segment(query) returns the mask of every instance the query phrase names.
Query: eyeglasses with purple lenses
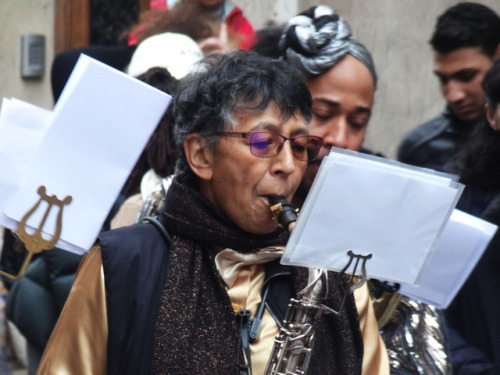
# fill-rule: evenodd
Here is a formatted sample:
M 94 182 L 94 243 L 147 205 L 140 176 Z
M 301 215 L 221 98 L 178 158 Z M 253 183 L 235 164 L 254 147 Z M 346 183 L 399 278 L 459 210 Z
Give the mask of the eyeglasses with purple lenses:
M 322 145 L 323 139 L 319 137 L 308 135 L 299 135 L 292 137 L 286 137 L 276 133 L 264 131 L 255 131 L 253 132 L 218 132 L 217 135 L 239 138 L 244 138 L 248 140 L 250 144 L 250 150 L 252 155 L 263 158 L 271 158 L 277 156 L 282 149 L 285 141 L 290 141 L 291 148 L 294 156 L 296 159 L 309 162 L 314 160 L 318 157 L 319 151 Z

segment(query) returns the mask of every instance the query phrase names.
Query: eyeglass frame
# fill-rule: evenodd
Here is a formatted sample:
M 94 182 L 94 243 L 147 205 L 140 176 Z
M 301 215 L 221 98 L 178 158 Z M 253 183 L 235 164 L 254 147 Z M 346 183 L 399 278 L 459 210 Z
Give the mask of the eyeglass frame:
M 297 158 L 294 150 L 292 146 L 292 152 L 294 156 L 297 160 L 308 162 L 312 162 L 318 158 L 320 149 L 323 143 L 323 138 L 307 134 L 302 134 L 291 137 L 287 137 L 281 134 L 275 132 L 263 130 L 257 130 L 259 131 L 243 132 L 217 132 L 216 135 L 220 136 L 224 136 L 236 138 L 242 138 L 248 140 L 251 154 L 257 157 L 262 158 L 272 158 L 278 156 L 283 148 L 284 144 L 287 140 L 293 142 L 296 138 L 307 137 L 311 139 L 317 140 L 319 142 L 318 151 L 317 155 L 313 159 L 304 160 Z M 277 150 L 276 155 L 269 156 L 265 156 L 255 155 L 252 151 L 252 145 L 251 141 L 250 136 L 257 133 L 262 133 L 271 134 L 280 137 L 284 141 L 279 145 L 277 146 Z

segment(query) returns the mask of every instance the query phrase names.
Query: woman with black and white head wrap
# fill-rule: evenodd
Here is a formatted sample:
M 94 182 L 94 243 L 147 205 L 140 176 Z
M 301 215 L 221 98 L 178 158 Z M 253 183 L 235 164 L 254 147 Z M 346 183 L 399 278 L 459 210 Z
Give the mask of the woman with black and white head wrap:
M 329 151 L 332 146 L 353 150 L 360 150 L 365 136 L 372 109 L 377 78 L 372 58 L 367 49 L 353 37 L 349 24 L 331 8 L 325 5 L 312 7 L 289 20 L 283 30 L 278 47 L 281 53 L 281 57 L 300 70 L 308 77 L 308 86 L 313 98 L 313 117 L 311 121 L 311 133 L 324 139 L 323 145 L 318 162 L 310 164 L 298 193 L 304 199 L 313 181 L 322 159 Z
M 360 149 L 371 113 L 376 80 L 376 74 L 371 56 L 367 49 L 353 37 L 348 23 L 330 7 L 323 5 L 313 7 L 294 17 L 285 25 L 279 44 L 279 49 L 283 58 L 303 72 L 308 77 L 308 86 L 313 99 L 313 114 L 310 127 L 312 134 L 322 137 L 324 141 L 319 158 L 326 156 L 332 146 L 355 150 Z M 355 297 L 364 344 L 363 367 L 363 375 L 372 375 L 389 374 L 389 362 L 386 348 L 381 338 L 367 286 L 356 290 Z M 310 162 L 295 198 L 299 204 L 306 196 L 319 168 L 319 163 Z
M 350 54 L 364 64 L 372 76 L 375 86 L 377 78 L 373 61 L 371 55 L 366 48 L 353 37 L 348 23 L 331 8 L 325 5 L 320 5 L 311 8 L 294 17 L 286 24 L 283 34 L 279 43 L 279 47 L 286 60 L 298 67 L 308 76 L 316 76 L 322 74 L 342 59 L 346 54 Z
M 329 149 L 333 146 L 360 151 L 370 117 L 377 80 L 374 64 L 371 55 L 365 47 L 353 37 L 348 23 L 330 7 L 322 5 L 311 8 L 293 18 L 286 24 L 279 43 L 281 56 L 304 73 L 308 78 L 308 86 L 313 99 L 313 117 L 311 121 L 311 134 L 324 138 L 323 147 L 316 163 L 310 163 L 298 192 L 297 200 L 304 199 L 316 175 L 322 157 L 328 154 Z M 432 374 L 447 373 L 436 370 L 446 367 L 446 357 L 444 341 L 440 328 L 439 315 L 434 309 L 417 302 L 405 300 L 398 305 L 399 322 L 406 319 L 423 328 L 429 322 L 433 322 L 435 328 L 433 338 L 426 332 L 415 336 L 416 329 L 409 324 L 396 323 L 398 335 L 388 329 L 383 333 L 387 348 L 381 339 L 367 287 L 354 291 L 364 342 L 363 375 L 389 373 L 388 352 L 391 358 L 392 374 L 419 374 L 418 368 L 432 368 Z M 412 344 L 408 346 L 416 353 L 425 353 L 419 356 L 412 355 L 405 347 L 405 332 L 413 333 Z M 431 338 L 435 344 L 435 348 L 431 348 L 421 337 Z M 413 306 L 410 314 L 401 312 L 409 310 L 407 306 Z M 437 362 L 434 358 L 441 358 L 444 366 Z

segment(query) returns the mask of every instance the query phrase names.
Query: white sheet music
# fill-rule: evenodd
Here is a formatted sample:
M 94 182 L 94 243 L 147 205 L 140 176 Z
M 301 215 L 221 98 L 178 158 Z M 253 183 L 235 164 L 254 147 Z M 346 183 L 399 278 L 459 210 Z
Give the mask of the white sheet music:
M 87 251 L 92 245 L 123 184 L 171 100 L 170 96 L 125 74 L 82 54 L 57 104 L 51 114 L 51 121 L 37 148 L 32 150 L 27 142 L 22 145 L 29 161 L 23 168 L 23 181 L 16 188 L 7 201 L 1 196 L 3 212 L 9 219 L 0 224 L 15 230 L 22 217 L 38 200 L 37 190 L 40 185 L 46 186 L 48 195 L 56 194 L 60 200 L 70 194 L 74 199 L 64 210 L 61 239 L 56 246 L 79 253 Z M 44 212 L 39 209 L 27 223 L 32 227 L 37 228 Z M 55 221 L 49 218 L 43 230 L 49 238 L 54 232 Z M 32 118 L 38 118 L 41 124 L 44 120 L 33 111 L 27 111 Z M 1 117 L 10 115 L 9 106 L 1 111 Z M 15 114 L 11 127 L 16 125 L 19 114 Z M 4 177 L 10 179 L 13 175 Z
M 26 169 L 25 167 L 31 160 L 34 156 L 35 152 L 49 127 L 53 112 L 16 99 L 10 99 L 4 98 L 2 102 L 2 108 L 0 112 L 0 172 L 0 215 L 0 224 L 8 227 L 17 226 L 17 222 L 6 217 L 3 212 L 6 204 L 12 195 L 20 185 Z
M 349 258 L 346 253 L 350 250 L 361 255 L 373 254 L 366 264 L 368 277 L 401 283 L 414 284 L 418 282 L 421 273 L 463 189 L 463 185 L 457 183 L 455 177 L 420 168 L 410 167 L 397 162 L 344 150 L 333 149 L 324 160 L 298 219 L 282 259 L 285 264 L 311 266 L 339 271 L 345 266 Z
M 433 255 L 423 273 L 419 285 L 415 286 L 401 284 L 400 292 L 412 298 L 438 307 L 443 309 L 447 308 L 474 268 L 497 230 L 497 226 L 493 224 L 458 210 L 454 210 L 452 215 L 444 230 Z

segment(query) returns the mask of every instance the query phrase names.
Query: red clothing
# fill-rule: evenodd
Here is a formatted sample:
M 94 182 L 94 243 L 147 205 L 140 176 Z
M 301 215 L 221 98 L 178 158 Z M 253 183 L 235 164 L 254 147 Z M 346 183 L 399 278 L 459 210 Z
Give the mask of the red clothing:
M 239 41 L 239 48 L 243 50 L 249 50 L 255 41 L 255 32 L 252 26 L 246 18 L 245 18 L 241 9 L 235 6 L 234 8 L 227 17 L 225 21 L 231 31 L 238 35 Z
M 150 9 L 153 10 L 166 10 L 167 8 L 167 4 L 166 0 L 150 0 Z
M 232 9 L 226 17 L 225 21 L 227 25 L 232 32 L 238 36 L 239 42 L 239 48 L 243 50 L 249 50 L 255 41 L 255 32 L 252 26 L 249 21 L 245 18 L 241 9 L 233 5 Z M 167 0 L 150 0 L 150 8 L 153 10 L 158 10 L 162 11 L 168 9 L 168 5 Z

